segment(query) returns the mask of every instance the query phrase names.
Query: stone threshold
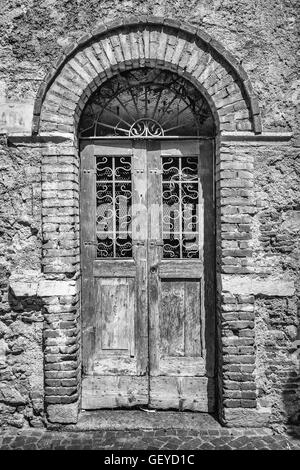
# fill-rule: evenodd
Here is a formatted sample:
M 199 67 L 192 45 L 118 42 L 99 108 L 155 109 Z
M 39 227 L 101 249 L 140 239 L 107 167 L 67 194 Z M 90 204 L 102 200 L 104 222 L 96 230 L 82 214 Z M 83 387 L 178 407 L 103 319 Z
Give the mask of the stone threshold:
M 77 424 L 71 425 L 66 425 L 62 428 L 71 431 L 80 430 L 85 431 L 89 430 L 93 431 L 100 430 L 135 430 L 182 429 L 198 430 L 202 428 L 205 429 L 222 429 L 221 425 L 214 416 L 207 413 L 181 412 L 175 411 L 151 411 L 146 408 L 144 410 L 105 410 L 81 411 Z
M 57 430 L 72 432 L 101 431 L 151 431 L 155 430 L 184 431 L 190 431 L 201 434 L 201 433 L 229 435 L 271 435 L 275 433 L 269 428 L 226 428 L 221 425 L 213 415 L 206 413 L 183 412 L 173 411 L 156 411 L 154 412 L 138 410 L 96 410 L 94 411 L 81 411 L 77 424 L 72 424 L 60 426 L 54 425 L 47 426 L 48 431 Z

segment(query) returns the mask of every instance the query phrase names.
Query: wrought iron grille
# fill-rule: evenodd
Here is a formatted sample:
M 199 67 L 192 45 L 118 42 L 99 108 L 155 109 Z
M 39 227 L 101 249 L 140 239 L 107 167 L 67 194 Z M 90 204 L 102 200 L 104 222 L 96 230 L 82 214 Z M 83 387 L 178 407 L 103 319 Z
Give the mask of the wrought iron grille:
M 146 68 L 142 68 L 134 70 L 122 72 L 104 83 L 90 98 L 83 112 L 79 128 L 80 137 L 117 136 L 141 137 L 186 136 L 211 135 L 213 131 L 213 122 L 212 115 L 207 103 L 201 94 L 190 82 L 174 73 L 165 70 Z
M 162 182 L 163 216 L 163 258 L 199 258 L 200 253 L 199 248 L 200 243 L 199 218 L 199 193 L 198 170 L 198 157 L 185 157 L 170 156 L 162 158 L 163 175 Z
M 131 209 L 132 203 L 131 161 L 131 157 L 119 156 L 96 156 L 96 206 L 97 258 L 128 258 L 132 257 Z
M 162 156 L 162 175 L 163 237 L 163 258 L 200 258 L 200 232 L 198 162 L 198 157 Z M 96 210 L 97 258 L 132 258 L 132 192 L 131 157 L 123 156 L 96 156 Z

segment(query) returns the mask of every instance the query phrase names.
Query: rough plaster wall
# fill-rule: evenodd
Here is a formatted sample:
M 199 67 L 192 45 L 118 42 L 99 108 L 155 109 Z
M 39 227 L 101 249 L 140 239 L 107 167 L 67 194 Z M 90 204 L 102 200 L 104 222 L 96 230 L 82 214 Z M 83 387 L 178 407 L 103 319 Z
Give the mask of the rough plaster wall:
M 297 348 L 295 342 L 300 339 L 299 317 L 300 313 L 299 297 L 300 287 L 299 265 L 300 253 L 300 199 L 299 188 L 300 162 L 297 150 L 288 146 L 278 147 L 257 147 L 255 154 L 255 178 L 256 202 L 259 210 L 254 220 L 254 236 L 253 240 L 255 272 L 264 275 L 270 274 L 295 280 L 296 295 L 288 298 L 272 297 L 256 297 L 256 328 L 258 403 L 263 407 L 271 408 L 272 413 L 271 420 L 273 424 L 283 422 L 292 417 L 300 410 L 299 365 L 299 357 L 296 353 Z
M 157 1 L 85 0 L 0 0 L 1 9 L 0 26 L 0 101 L 33 101 L 41 81 L 64 48 L 97 24 L 120 16 L 149 13 L 182 20 L 201 27 L 220 42 L 241 61 L 260 100 L 264 130 L 297 131 L 299 124 L 295 111 L 297 76 L 296 60 L 297 56 L 296 29 L 298 0 L 211 0 L 163 0 Z M 21 292 L 8 291 L 8 278 L 20 275 L 31 279 L 40 272 L 40 192 L 39 154 L 36 150 L 27 148 L 8 149 L 4 144 L 0 157 L 1 174 L 0 187 L 0 238 L 0 424 L 6 423 L 21 426 L 25 424 L 40 425 L 42 419 L 43 399 L 43 373 L 41 301 L 34 296 L 24 297 Z M 288 147 L 282 152 L 277 147 L 256 151 L 256 192 L 259 212 L 254 221 L 254 265 L 257 273 L 289 274 L 296 280 L 299 261 L 299 204 L 296 150 Z M 296 337 L 300 339 L 296 311 L 296 299 L 258 297 L 256 301 L 257 333 L 257 373 L 260 407 L 272 407 L 272 422 L 280 422 L 283 411 L 290 415 L 296 411 L 299 389 L 295 378 L 299 372 L 297 362 L 291 354 L 294 350 L 292 344 Z
M 0 61 L 2 65 L 0 76 L 0 97 L 13 100 L 34 98 L 40 82 L 64 48 L 80 37 L 98 23 L 133 14 L 152 14 L 182 20 L 201 27 L 226 47 L 241 63 L 247 72 L 262 106 L 263 126 L 265 130 L 297 130 L 297 117 L 295 111 L 295 103 L 297 96 L 297 51 L 296 30 L 299 7 L 297 0 L 189 0 L 158 0 L 154 1 L 136 0 L 0 0 L 2 14 L 0 20 Z
M 24 148 L 8 148 L 6 143 L 2 141 L 0 147 L 0 425 L 6 424 L 21 427 L 28 424 L 38 427 L 41 423 L 43 408 L 43 370 L 42 337 L 43 318 L 41 312 L 41 302 L 37 297 L 28 295 L 28 288 L 25 284 L 27 279 L 33 280 L 34 276 L 38 277 L 41 269 L 40 260 L 40 155 L 36 150 Z M 23 285 L 19 283 L 17 292 L 10 289 L 8 284 L 13 279 L 22 278 Z M 27 295 L 24 296 L 23 287 L 27 287 Z

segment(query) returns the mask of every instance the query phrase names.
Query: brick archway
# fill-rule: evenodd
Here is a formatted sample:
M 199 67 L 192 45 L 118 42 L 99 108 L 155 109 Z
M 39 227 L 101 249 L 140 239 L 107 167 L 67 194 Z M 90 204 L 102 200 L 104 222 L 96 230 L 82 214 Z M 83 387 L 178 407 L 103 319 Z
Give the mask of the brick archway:
M 213 113 L 218 134 L 227 131 L 238 133 L 245 131 L 261 133 L 261 125 L 258 104 L 247 75 L 235 59 L 219 44 L 202 31 L 175 21 L 152 17 L 119 21 L 99 28 L 83 38 L 57 62 L 54 71 L 47 76 L 38 93 L 34 109 L 33 133 L 53 139 L 43 150 L 42 168 L 43 234 L 43 287 L 40 293 L 45 305 L 45 398 L 49 421 L 63 423 L 76 422 L 80 399 L 81 380 L 80 309 L 79 193 L 77 138 L 77 126 L 83 109 L 92 93 L 107 79 L 122 70 L 144 67 L 166 68 L 183 76 L 197 87 L 206 99 Z M 219 388 L 220 418 L 228 421 L 231 409 L 239 409 L 242 413 L 256 407 L 254 368 L 254 315 L 253 296 L 240 296 L 228 288 L 223 288 L 222 272 L 234 277 L 246 273 L 251 259 L 250 241 L 253 188 L 253 157 L 239 154 L 227 143 L 221 144 L 217 138 L 216 167 L 217 245 L 218 310 L 219 366 Z M 230 336 L 239 336 L 236 332 L 245 328 L 245 320 L 251 333 L 238 344 Z
M 48 74 L 38 92 L 34 109 L 33 133 L 54 132 L 74 132 L 74 124 L 78 123 L 81 112 L 91 93 L 113 74 L 126 69 L 146 66 L 167 68 L 185 77 L 198 87 L 210 104 L 215 115 L 216 120 L 220 122 L 220 130 L 261 132 L 261 124 L 258 103 L 247 74 L 230 53 L 203 31 L 175 21 L 152 17 L 128 19 L 125 23 L 121 20 L 100 27 L 85 36 L 59 59 L 53 71 Z

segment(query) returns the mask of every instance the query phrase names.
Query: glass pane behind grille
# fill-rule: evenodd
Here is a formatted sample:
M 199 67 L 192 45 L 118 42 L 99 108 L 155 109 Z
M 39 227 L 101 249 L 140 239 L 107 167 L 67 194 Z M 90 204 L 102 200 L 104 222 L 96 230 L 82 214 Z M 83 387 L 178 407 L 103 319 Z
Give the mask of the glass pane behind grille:
M 162 158 L 163 176 L 162 181 L 163 215 L 163 258 L 199 258 L 200 253 L 199 246 L 199 194 L 198 171 L 198 157 L 178 157 L 168 156 Z
M 144 138 L 163 136 L 196 136 L 200 134 L 213 134 L 214 125 L 211 111 L 205 99 L 197 89 L 190 82 L 174 73 L 166 70 L 144 67 L 139 69 L 123 71 L 104 82 L 89 99 L 82 114 L 79 127 L 80 131 L 80 137 L 103 136 L 130 136 Z
M 132 253 L 131 211 L 132 201 L 131 162 L 131 157 L 115 156 L 98 156 L 96 160 L 96 221 L 97 243 L 97 258 L 132 258 Z

